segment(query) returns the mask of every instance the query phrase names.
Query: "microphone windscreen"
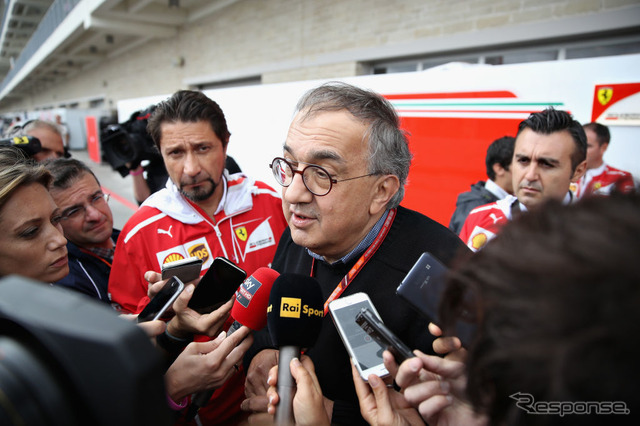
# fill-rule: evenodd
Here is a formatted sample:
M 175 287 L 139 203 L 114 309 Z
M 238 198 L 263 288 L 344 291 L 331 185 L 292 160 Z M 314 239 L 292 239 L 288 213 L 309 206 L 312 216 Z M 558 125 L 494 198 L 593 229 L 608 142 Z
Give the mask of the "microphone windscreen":
M 235 300 L 230 313 L 234 320 L 254 331 L 262 329 L 267 324 L 267 308 L 271 289 L 279 274 L 276 270 L 264 267 L 260 267 L 252 275 L 245 279 L 237 291 Z
M 286 346 L 296 346 L 302 348 L 313 346 L 320 332 L 324 315 L 324 300 L 317 280 L 309 276 L 298 274 L 285 273 L 280 275 L 274 282 L 269 299 L 269 306 L 267 310 L 267 321 L 271 338 L 274 344 L 279 347 Z

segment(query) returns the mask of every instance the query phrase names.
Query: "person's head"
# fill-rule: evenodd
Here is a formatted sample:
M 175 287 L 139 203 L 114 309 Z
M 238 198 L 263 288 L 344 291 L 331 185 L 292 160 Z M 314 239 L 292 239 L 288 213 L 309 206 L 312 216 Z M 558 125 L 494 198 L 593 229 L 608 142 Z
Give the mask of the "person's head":
M 66 243 L 59 221 L 60 221 L 59 211 L 47 189 L 51 178 L 46 169 L 29 161 L 19 149 L 11 147 L 0 147 L 0 276 L 17 274 L 45 282 L 53 282 L 61 279 L 69 273 Z
M 332 82 L 311 90 L 300 99 L 284 145 L 284 157 L 296 172 L 291 175 L 291 168 L 282 162 L 273 170 L 276 177 L 281 176 L 287 186 L 283 188 L 283 209 L 291 230 L 293 240 L 332 261 L 341 258 L 355 247 L 387 209 L 396 207 L 402 199 L 411 159 L 406 136 L 399 128 L 399 119 L 390 103 L 378 94 L 343 83 Z M 309 165 L 320 166 L 324 170 L 309 168 Z M 305 169 L 304 181 L 300 174 Z
M 468 393 L 475 407 L 490 415 L 490 424 L 549 424 L 563 420 L 557 415 L 533 416 L 515 405 L 519 397 L 509 397 L 515 394 L 531 394 L 535 402 L 624 401 L 633 413 L 638 407 L 637 379 L 640 375 L 640 346 L 632 342 L 640 330 L 640 270 L 636 267 L 640 250 L 640 196 L 615 194 L 610 198 L 592 197 L 566 207 L 554 200 L 547 201 L 544 207 L 520 216 L 504 226 L 494 240 L 451 273 L 440 310 L 443 322 L 451 324 L 463 307 L 459 302 L 472 296 L 479 304 L 477 315 L 479 321 L 476 339 L 468 349 Z M 581 422 L 602 422 L 600 416 L 578 416 Z
M 113 220 L 112 213 L 96 176 L 84 163 L 75 159 L 57 159 L 45 162 L 44 165 L 53 176 L 50 186 L 50 193 L 60 210 L 61 222 L 65 237 L 76 245 L 86 248 L 112 248 L 111 236 L 113 231 Z
M 593 169 L 599 167 L 603 164 L 603 156 L 609 145 L 611 136 L 608 127 L 596 122 L 591 122 L 583 126 L 587 140 L 587 151 L 586 153 L 587 169 Z
M 528 209 L 534 207 L 549 199 L 562 200 L 567 195 L 571 182 L 577 182 L 582 176 L 586 169 L 586 137 L 581 125 L 567 112 L 551 108 L 531 114 L 528 118 L 520 123 L 515 143 L 513 160 L 511 166 L 514 194 Z
M 158 104 L 148 121 L 147 129 L 162 156 L 171 179 L 184 196 L 197 203 L 209 201 L 214 195 L 221 196 L 223 188 L 220 184 L 225 166 L 226 151 L 230 136 L 224 114 L 218 104 L 200 92 L 184 90 L 177 92 L 168 99 Z
M 42 120 L 32 120 L 23 127 L 22 132 L 26 135 L 36 137 L 40 142 L 42 147 L 41 151 L 33 155 L 34 160 L 39 162 L 50 159 L 63 158 L 65 155 L 63 139 L 60 130 L 56 124 Z
M 513 193 L 512 175 L 510 169 L 514 148 L 515 138 L 510 136 L 504 136 L 492 142 L 487 150 L 485 161 L 487 176 L 502 188 L 509 193 Z

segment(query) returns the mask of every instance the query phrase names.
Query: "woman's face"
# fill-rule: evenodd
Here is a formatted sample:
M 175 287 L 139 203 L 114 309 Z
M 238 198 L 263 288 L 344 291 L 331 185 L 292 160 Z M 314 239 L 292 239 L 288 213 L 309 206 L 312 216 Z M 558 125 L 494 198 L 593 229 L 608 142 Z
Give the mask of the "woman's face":
M 69 271 L 66 244 L 59 221 L 59 212 L 47 189 L 39 183 L 33 183 L 19 188 L 12 194 L 0 212 L 0 276 L 16 274 L 46 282 L 55 282 L 66 276 Z

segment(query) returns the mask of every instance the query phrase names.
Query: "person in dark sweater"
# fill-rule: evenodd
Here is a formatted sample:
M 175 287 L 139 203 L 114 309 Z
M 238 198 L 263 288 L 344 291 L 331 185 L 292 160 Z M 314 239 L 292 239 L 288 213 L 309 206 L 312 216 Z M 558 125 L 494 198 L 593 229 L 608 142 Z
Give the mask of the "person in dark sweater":
M 489 179 L 486 182 L 480 181 L 472 185 L 470 191 L 459 194 L 456 203 L 456 208 L 450 220 L 449 227 L 454 233 L 459 234 L 465 221 L 471 210 L 477 207 L 497 201 L 505 197 L 509 194 L 513 194 L 512 181 L 512 177 L 510 169 L 514 150 L 515 138 L 510 136 L 504 136 L 492 142 L 488 148 L 485 159 L 486 172 Z
M 324 84 L 305 94 L 299 103 L 285 143 L 283 156 L 273 160 L 271 167 L 277 182 L 283 186 L 283 210 L 290 226 L 282 235 L 272 266 L 279 272 L 307 274 L 317 279 L 327 301 L 359 292 L 367 293 L 386 324 L 409 346 L 431 353 L 432 338 L 427 331 L 428 319 L 419 316 L 394 293 L 396 288 L 422 253 L 428 251 L 448 265 L 459 252 L 467 250 L 457 236 L 445 227 L 419 213 L 399 206 L 402 199 L 411 159 L 406 136 L 399 128 L 399 120 L 392 106 L 380 95 L 343 83 Z M 326 311 L 318 341 L 306 353 L 312 359 L 325 399 L 327 413 L 333 424 L 363 424 L 352 378 L 349 357 L 329 315 Z M 244 360 L 248 368 L 246 387 L 247 400 L 243 401 L 243 409 L 250 411 L 267 411 L 267 374 L 272 366 L 277 364 L 277 354 L 266 330 L 255 334 L 254 343 Z M 335 295 L 334 290 L 347 276 L 351 277 L 345 289 Z
M 70 274 L 53 284 L 69 288 L 110 305 L 107 288 L 116 242 L 120 231 L 113 228 L 112 213 L 107 202 L 108 198 L 102 191 L 99 181 L 88 166 L 76 159 L 58 159 L 45 162 L 45 166 L 54 177 L 50 185 L 50 192 L 61 212 L 61 226 L 68 241 L 67 245 Z

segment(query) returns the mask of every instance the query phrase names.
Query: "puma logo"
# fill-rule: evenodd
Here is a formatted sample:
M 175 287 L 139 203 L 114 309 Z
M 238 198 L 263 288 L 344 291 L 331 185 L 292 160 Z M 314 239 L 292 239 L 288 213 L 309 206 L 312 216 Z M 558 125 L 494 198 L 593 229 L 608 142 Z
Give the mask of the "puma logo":
M 499 220 L 497 216 L 496 217 L 495 213 L 491 213 L 489 216 L 493 221 L 494 224 Z
M 171 231 L 172 225 L 171 225 L 168 230 L 166 230 L 158 228 L 157 231 L 158 234 L 166 234 L 173 238 Z

